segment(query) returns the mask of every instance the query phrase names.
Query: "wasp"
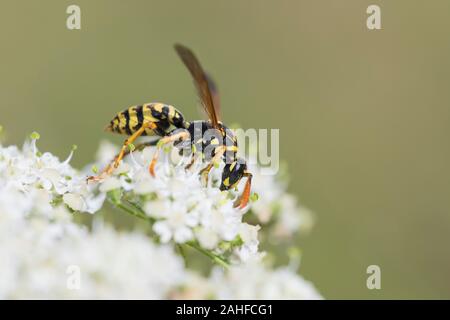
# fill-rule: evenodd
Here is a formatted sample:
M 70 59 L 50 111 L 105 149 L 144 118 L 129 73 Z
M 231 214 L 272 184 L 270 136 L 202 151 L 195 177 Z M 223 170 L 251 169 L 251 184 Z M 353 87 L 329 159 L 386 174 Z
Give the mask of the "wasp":
M 208 120 L 196 120 L 191 122 L 187 121 L 179 110 L 173 106 L 165 103 L 155 102 L 132 106 L 119 113 L 113 118 L 105 129 L 108 131 L 128 136 L 119 153 L 114 159 L 99 175 L 89 177 L 87 181 L 98 181 L 111 174 L 119 165 L 122 160 L 130 151 L 130 147 L 139 136 L 155 136 L 159 138 L 156 144 L 157 148 L 148 169 L 150 174 L 155 178 L 155 166 L 162 148 L 171 142 L 182 151 L 191 150 L 192 160 L 186 167 L 186 169 L 194 163 L 195 156 L 199 154 L 208 164 L 200 171 L 200 175 L 207 181 L 209 173 L 213 166 L 221 161 L 225 162 L 221 178 L 220 190 L 228 190 L 234 188 L 243 177 L 248 178 L 242 193 L 235 202 L 234 207 L 244 208 L 248 203 L 250 194 L 252 175 L 248 170 L 245 160 L 237 156 L 238 146 L 237 139 L 234 133 L 222 123 L 220 115 L 220 101 L 217 87 L 214 82 L 204 71 L 199 61 L 191 50 L 177 43 L 174 48 L 180 58 L 191 74 L 202 106 L 207 116 Z M 140 149 L 147 144 L 142 144 L 135 147 Z

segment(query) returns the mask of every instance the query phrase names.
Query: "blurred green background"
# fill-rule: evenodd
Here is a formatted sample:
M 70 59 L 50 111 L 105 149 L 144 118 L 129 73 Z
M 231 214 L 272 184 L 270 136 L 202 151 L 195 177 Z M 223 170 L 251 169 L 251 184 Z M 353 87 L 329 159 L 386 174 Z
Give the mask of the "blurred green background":
M 121 142 L 122 138 L 101 131 L 114 114 L 127 106 L 155 100 L 175 104 L 191 119 L 198 118 L 195 94 L 189 76 L 171 48 L 175 41 L 191 46 L 220 85 L 224 121 L 254 128 L 280 128 L 281 156 L 288 162 L 291 176 L 290 190 L 317 214 L 317 224 L 310 236 L 301 240 L 303 252 L 302 275 L 314 282 L 326 298 L 450 298 L 450 142 L 450 58 L 450 1 L 383 1 L 379 0 L 327 1 L 194 0 L 190 1 L 10 1 L 2 0 L 0 14 L 1 53 L 0 74 L 0 122 L 6 129 L 8 143 L 21 143 L 26 135 L 35 130 L 41 133 L 40 147 L 65 157 L 73 143 L 79 145 L 74 162 L 78 167 L 92 160 L 101 138 Z M 370 31 L 366 28 L 366 7 L 377 3 L 382 9 L 382 30 Z M 74 3 L 81 7 L 82 29 L 74 32 L 66 29 L 66 7 Z M 382 290 L 366 289 L 366 267 L 372 264 L 380 265 L 382 273 Z

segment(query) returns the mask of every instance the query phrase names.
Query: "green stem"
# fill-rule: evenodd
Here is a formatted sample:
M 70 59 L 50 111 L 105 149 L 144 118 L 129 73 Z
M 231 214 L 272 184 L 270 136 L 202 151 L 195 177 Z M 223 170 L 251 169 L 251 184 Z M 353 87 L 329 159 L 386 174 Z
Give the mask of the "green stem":
M 188 261 L 187 262 L 187 257 L 183 246 L 181 245 L 183 244 L 176 244 L 177 247 L 179 252 L 183 259 L 186 267 L 187 267 Z
M 222 257 L 211 252 L 203 248 L 196 243 L 192 241 L 185 243 L 208 257 L 214 262 L 223 267 L 226 269 L 228 269 L 230 265 L 228 261 Z
M 119 208 L 132 215 L 142 219 L 148 220 L 148 217 L 141 213 L 142 212 L 136 211 L 134 210 L 121 203 L 116 204 L 114 205 Z
M 150 221 L 150 223 L 154 223 L 155 221 L 155 219 L 151 217 L 146 215 L 146 214 L 140 206 L 134 202 L 127 200 L 126 202 L 131 206 L 137 210 L 138 212 L 139 217 L 148 221 Z

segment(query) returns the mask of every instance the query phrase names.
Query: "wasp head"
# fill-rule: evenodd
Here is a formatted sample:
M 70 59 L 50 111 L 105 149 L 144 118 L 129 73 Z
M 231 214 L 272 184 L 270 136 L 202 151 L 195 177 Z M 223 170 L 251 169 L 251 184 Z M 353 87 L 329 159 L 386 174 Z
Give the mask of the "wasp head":
M 234 187 L 240 181 L 247 169 L 247 165 L 244 159 L 239 158 L 239 159 L 225 165 L 222 175 L 222 181 L 220 187 L 221 191 L 230 189 Z

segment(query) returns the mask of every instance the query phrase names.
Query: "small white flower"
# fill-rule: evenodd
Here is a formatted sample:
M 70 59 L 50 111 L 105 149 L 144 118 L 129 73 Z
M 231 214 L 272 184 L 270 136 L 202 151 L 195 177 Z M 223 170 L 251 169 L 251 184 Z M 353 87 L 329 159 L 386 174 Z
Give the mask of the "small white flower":
M 255 226 L 245 223 L 244 223 L 240 225 L 239 234 L 241 238 L 245 244 L 251 244 L 259 241 L 257 237 L 259 229 L 260 231 L 260 226 Z
M 72 209 L 76 211 L 84 211 L 86 207 L 86 204 L 84 200 L 81 196 L 82 195 L 70 193 L 67 193 L 63 195 L 63 200 L 65 204 L 66 204 Z
M 160 200 L 157 200 L 153 201 L 149 201 L 144 204 L 143 209 L 146 214 L 150 217 L 157 218 L 163 218 L 167 217 L 170 213 L 170 203 Z
M 187 208 L 185 206 L 176 204 L 172 204 L 168 209 L 169 210 L 165 213 L 166 219 L 158 221 L 153 225 L 153 229 L 160 237 L 161 242 L 166 243 L 172 239 L 177 243 L 183 243 L 193 239 L 193 232 L 192 228 L 196 226 L 198 222 L 197 217 L 193 214 L 187 212 Z
M 203 228 L 199 228 L 196 232 L 196 237 L 203 248 L 210 250 L 215 249 L 219 242 L 219 237 L 216 232 L 215 232 L 211 229 Z
M 291 236 L 299 231 L 308 232 L 312 228 L 313 222 L 313 215 L 311 211 L 304 207 L 297 205 L 297 199 L 291 195 L 286 194 L 281 197 L 280 202 L 280 213 L 274 228 L 274 234 L 281 238 L 286 238 Z
M 106 193 L 107 192 L 120 188 L 122 185 L 119 178 L 115 176 L 112 176 L 108 177 L 104 180 L 101 183 L 99 188 L 100 192 Z

